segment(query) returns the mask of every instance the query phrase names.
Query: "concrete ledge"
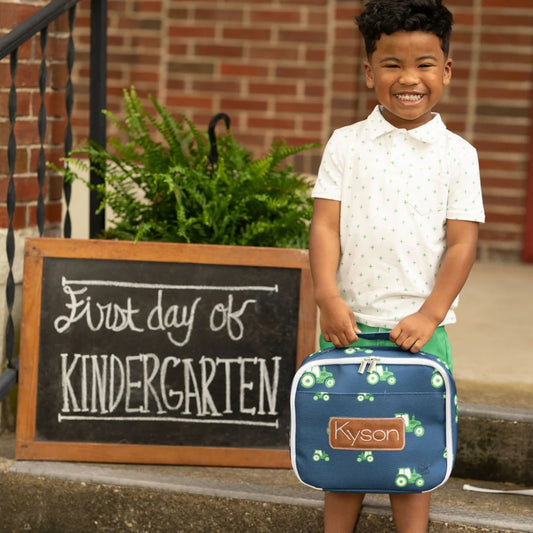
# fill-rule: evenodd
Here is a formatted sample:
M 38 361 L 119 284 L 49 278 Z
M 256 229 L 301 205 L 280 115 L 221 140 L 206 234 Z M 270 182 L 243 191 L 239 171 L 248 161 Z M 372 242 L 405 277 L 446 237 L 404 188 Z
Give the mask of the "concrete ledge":
M 457 458 L 454 470 L 454 475 L 478 479 L 498 481 L 508 481 L 533 486 L 533 422 L 508 419 L 503 419 L 499 416 L 492 417 L 478 416 L 466 416 L 460 414 Z
M 150 467 L 103 467 L 99 465 L 82 465 L 71 463 L 14 462 L 0 475 L 3 497 L 0 501 L 0 531 L 8 532 L 29 530 L 63 532 L 77 531 L 122 533 L 128 531 L 183 533 L 202 531 L 233 532 L 317 533 L 322 531 L 322 493 L 301 486 L 289 470 L 267 470 L 177 467 L 155 467 L 153 471 L 145 471 Z M 533 511 L 530 497 L 469 493 L 462 491 L 463 480 L 452 479 L 446 486 L 434 491 L 430 533 L 477 532 L 482 533 L 533 532 Z M 368 495 L 357 526 L 357 533 L 381 533 L 392 530 L 391 515 L 387 496 Z

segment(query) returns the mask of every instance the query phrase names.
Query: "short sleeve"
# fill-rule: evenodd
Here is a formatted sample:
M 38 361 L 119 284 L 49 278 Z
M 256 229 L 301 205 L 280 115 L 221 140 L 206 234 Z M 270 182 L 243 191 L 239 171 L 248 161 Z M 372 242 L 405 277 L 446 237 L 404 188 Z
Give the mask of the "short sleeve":
M 451 173 L 449 185 L 449 192 L 447 206 L 447 218 L 454 220 L 463 220 L 481 222 L 485 220 L 480 179 L 480 173 L 477 152 L 473 146 L 462 139 L 460 143 L 452 143 L 449 155 L 451 162 Z
M 342 194 L 342 183 L 344 172 L 344 159 L 342 156 L 342 146 L 341 137 L 338 130 L 333 133 L 326 146 L 324 151 L 319 169 L 317 180 L 313 189 L 312 194 L 312 198 L 320 198 L 340 201 Z

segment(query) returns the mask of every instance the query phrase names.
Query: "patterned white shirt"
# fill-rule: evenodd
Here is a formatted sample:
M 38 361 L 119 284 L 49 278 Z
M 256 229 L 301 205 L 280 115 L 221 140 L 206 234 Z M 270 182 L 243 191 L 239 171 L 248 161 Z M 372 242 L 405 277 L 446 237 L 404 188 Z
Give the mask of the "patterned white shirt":
M 312 197 L 341 201 L 340 232 L 341 255 L 337 275 L 337 283 L 342 297 L 351 308 L 357 321 L 370 326 L 392 328 L 403 318 L 417 311 L 432 291 L 446 247 L 446 219 L 452 219 L 484 222 L 484 217 L 477 152 L 467 141 L 447 130 L 438 113 L 424 126 L 409 130 L 398 129 L 384 119 L 378 105 L 366 120 L 335 130 L 325 149 Z M 456 299 L 441 325 L 455 322 Z

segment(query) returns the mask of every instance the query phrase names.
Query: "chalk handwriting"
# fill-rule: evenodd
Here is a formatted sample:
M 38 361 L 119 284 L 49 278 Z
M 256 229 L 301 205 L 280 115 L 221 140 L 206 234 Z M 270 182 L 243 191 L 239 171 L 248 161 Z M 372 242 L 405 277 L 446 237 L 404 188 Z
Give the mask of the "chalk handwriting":
M 173 346 L 184 347 L 189 343 L 196 323 L 199 310 L 204 303 L 201 294 L 213 291 L 227 294 L 205 311 L 209 319 L 208 327 L 213 332 L 224 332 L 231 341 L 240 341 L 245 336 L 245 313 L 254 309 L 257 299 L 249 298 L 236 302 L 236 294 L 266 292 L 273 294 L 278 293 L 278 285 L 268 286 L 223 286 L 158 284 L 96 280 L 69 280 L 62 276 L 61 287 L 68 300 L 64 304 L 66 311 L 58 315 L 53 322 L 55 330 L 60 334 L 67 334 L 70 328 L 76 324 L 87 327 L 92 332 L 110 331 L 115 333 L 126 332 L 162 331 Z M 90 294 L 90 288 L 95 286 L 127 289 L 127 297 L 114 296 L 115 300 L 98 301 L 95 296 Z M 142 302 L 136 300 L 136 291 L 151 291 L 154 295 L 154 304 L 145 304 L 150 299 L 143 298 Z M 190 291 L 200 293 L 195 299 L 190 299 Z M 183 291 L 187 291 L 190 300 L 184 295 Z
M 153 353 L 141 353 L 120 358 L 113 354 L 100 354 L 60 353 L 62 402 L 58 417 L 60 422 L 71 420 L 115 420 L 142 421 L 146 420 L 257 425 L 278 427 L 278 412 L 277 399 L 281 357 L 202 357 L 198 360 L 172 356 L 160 357 Z

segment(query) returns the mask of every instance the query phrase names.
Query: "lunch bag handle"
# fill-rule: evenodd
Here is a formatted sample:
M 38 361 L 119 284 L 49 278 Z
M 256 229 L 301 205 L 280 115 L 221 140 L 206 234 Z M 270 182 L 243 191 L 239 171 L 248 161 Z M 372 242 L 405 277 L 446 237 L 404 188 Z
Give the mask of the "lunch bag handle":
M 357 337 L 368 340 L 390 340 L 389 337 L 390 331 L 384 331 L 382 332 L 375 332 L 357 333 Z

